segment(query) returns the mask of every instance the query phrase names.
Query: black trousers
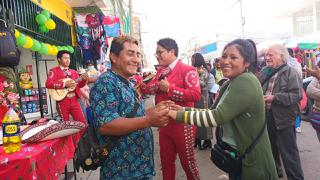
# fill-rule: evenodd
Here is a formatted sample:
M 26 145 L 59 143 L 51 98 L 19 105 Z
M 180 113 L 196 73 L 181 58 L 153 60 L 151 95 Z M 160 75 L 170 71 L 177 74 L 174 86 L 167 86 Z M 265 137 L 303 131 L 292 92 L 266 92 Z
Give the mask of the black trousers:
M 303 172 L 301 167 L 301 163 L 298 149 L 296 141 L 296 137 L 295 126 L 293 125 L 287 128 L 279 130 L 276 129 L 274 118 L 271 112 L 266 112 L 267 127 L 270 141 L 273 155 L 276 165 L 277 171 L 282 171 L 281 166 L 280 154 L 283 162 L 283 163 L 288 180 L 303 180 L 304 178 Z

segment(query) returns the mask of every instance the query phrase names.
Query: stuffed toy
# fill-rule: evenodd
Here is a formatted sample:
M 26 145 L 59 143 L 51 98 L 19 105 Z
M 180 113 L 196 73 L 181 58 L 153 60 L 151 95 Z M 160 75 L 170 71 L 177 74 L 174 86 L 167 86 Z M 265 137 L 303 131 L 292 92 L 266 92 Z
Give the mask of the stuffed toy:
M 24 90 L 27 89 L 32 89 L 33 87 L 32 80 L 30 74 L 24 69 L 26 68 L 22 68 L 20 72 L 19 73 L 19 84 L 20 88 Z

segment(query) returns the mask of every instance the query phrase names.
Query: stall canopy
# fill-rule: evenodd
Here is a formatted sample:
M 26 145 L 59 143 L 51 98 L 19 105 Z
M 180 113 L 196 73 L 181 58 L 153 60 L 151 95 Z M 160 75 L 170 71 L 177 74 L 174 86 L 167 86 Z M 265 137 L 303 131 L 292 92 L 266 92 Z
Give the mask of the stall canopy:
M 303 36 L 298 38 L 291 38 L 284 41 L 284 43 L 285 47 L 292 48 L 298 47 L 302 50 L 316 49 L 317 48 L 320 46 L 320 34 L 318 33 L 314 34 L 312 34 Z

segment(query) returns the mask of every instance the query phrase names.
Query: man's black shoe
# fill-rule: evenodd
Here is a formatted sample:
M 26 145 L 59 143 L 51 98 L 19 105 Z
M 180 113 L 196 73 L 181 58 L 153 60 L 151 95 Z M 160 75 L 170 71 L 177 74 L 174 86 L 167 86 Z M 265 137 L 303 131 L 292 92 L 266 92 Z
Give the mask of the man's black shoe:
M 277 170 L 278 177 L 281 178 L 283 177 L 283 172 L 284 171 L 280 170 L 278 172 Z

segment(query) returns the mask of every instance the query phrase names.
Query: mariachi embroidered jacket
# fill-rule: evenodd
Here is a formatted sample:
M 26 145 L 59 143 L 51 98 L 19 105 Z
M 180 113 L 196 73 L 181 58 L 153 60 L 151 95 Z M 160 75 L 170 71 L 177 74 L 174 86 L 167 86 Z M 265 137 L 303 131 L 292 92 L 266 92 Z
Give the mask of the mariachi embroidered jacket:
M 80 77 L 79 76 L 78 73 L 74 70 L 69 68 L 68 71 L 64 72 L 58 65 L 57 67 L 50 69 L 46 82 L 46 88 L 51 89 L 63 89 L 64 87 L 64 83 L 62 80 L 66 78 L 70 78 L 74 80 L 75 80 Z M 76 87 L 75 92 L 78 98 L 79 98 L 83 97 L 81 95 L 80 88 L 81 88 L 86 85 L 86 80 L 81 80 L 83 81 L 78 82 Z
M 191 66 L 182 63 L 180 59 L 169 74 L 165 68 L 159 68 L 153 80 L 146 84 L 142 83 L 141 88 L 142 93 L 148 94 L 155 95 L 155 100 L 156 104 L 162 101 L 167 100 L 171 100 L 182 106 L 187 107 L 193 107 L 195 102 L 200 100 L 201 92 L 199 78 L 195 68 Z M 159 78 L 160 80 L 163 75 L 164 70 L 166 73 L 166 79 L 170 82 L 169 92 L 160 92 L 158 85 Z

